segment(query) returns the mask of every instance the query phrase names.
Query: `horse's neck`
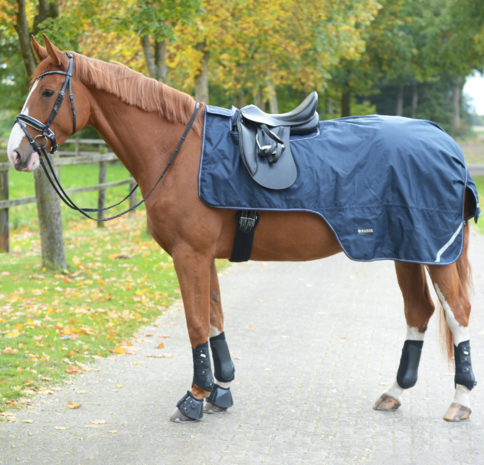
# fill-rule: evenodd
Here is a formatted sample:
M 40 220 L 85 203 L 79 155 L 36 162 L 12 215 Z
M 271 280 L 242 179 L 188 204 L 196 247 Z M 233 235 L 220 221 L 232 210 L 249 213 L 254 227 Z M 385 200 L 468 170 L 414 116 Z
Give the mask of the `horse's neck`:
M 176 123 L 171 123 L 156 113 L 148 112 L 122 102 L 119 98 L 106 92 L 93 90 L 93 106 L 88 124 L 94 127 L 99 133 L 130 172 L 143 190 L 147 189 L 149 185 L 154 183 L 166 165 L 186 126 Z

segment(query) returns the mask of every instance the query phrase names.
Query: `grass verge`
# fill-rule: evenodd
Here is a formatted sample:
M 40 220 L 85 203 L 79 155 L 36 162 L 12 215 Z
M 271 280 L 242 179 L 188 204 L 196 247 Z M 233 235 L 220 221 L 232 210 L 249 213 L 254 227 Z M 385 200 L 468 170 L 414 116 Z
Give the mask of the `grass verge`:
M 29 402 L 29 397 L 38 393 L 51 393 L 52 384 L 82 372 L 91 370 L 90 364 L 97 358 L 131 351 L 127 339 L 141 327 L 155 320 L 180 294 L 172 260 L 150 237 L 146 227 L 146 212 L 142 209 L 132 217 L 125 217 L 109 222 L 105 228 L 97 228 L 93 222 L 85 220 L 67 209 L 63 210 L 64 236 L 68 270 L 52 272 L 41 268 L 40 247 L 35 204 L 11 209 L 14 226 L 11 236 L 12 250 L 11 254 L 0 254 L 0 411 Z M 97 165 L 82 165 L 62 168 L 62 182 L 66 188 L 97 183 Z M 10 178 L 11 199 L 33 195 L 33 182 L 24 173 L 14 173 Z M 108 181 L 126 178 L 127 174 L 122 166 L 108 166 Z M 97 193 L 78 195 L 79 205 L 96 205 Z M 127 190 L 118 188 L 107 194 L 108 201 L 115 202 Z M 122 206 L 115 210 L 122 211 Z

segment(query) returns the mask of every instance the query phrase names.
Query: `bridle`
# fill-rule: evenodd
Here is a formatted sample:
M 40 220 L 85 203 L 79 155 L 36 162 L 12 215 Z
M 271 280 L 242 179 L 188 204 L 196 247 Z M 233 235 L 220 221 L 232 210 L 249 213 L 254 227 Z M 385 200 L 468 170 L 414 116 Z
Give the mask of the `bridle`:
M 125 211 L 117 215 L 107 218 L 100 219 L 94 218 L 86 213 L 106 211 L 119 205 L 128 199 L 135 191 L 138 187 L 137 183 L 126 197 L 118 203 L 108 207 L 99 209 L 89 208 L 80 208 L 72 201 L 62 187 L 59 181 L 47 152 L 46 148 L 49 140 L 51 143 L 51 149 L 49 153 L 53 154 L 57 152 L 58 147 L 54 132 L 49 128 L 58 112 L 64 99 L 67 87 L 69 87 L 69 95 L 73 117 L 73 131 L 71 135 L 75 134 L 76 130 L 76 114 L 72 89 L 73 54 L 66 52 L 69 62 L 67 71 L 56 70 L 44 72 L 37 77 L 36 81 L 49 74 L 60 74 L 66 76 L 64 83 L 50 116 L 45 124 L 30 116 L 21 113 L 17 116 L 15 121 L 22 129 L 29 141 L 34 151 L 39 154 L 40 163 L 50 183 L 61 200 L 70 208 L 78 211 L 83 215 L 90 219 L 100 222 L 108 221 L 124 215 L 133 210 L 146 201 L 147 199 L 155 189 L 173 162 L 179 151 L 194 122 L 200 105 L 197 100 L 194 111 L 182 137 L 177 146 L 172 156 L 157 182 L 145 197 L 137 204 Z M 42 133 L 33 138 L 27 130 L 26 125 Z M 43 145 L 39 145 L 35 140 L 41 138 L 47 142 Z M 49 170 L 48 171 L 42 157 L 46 159 Z

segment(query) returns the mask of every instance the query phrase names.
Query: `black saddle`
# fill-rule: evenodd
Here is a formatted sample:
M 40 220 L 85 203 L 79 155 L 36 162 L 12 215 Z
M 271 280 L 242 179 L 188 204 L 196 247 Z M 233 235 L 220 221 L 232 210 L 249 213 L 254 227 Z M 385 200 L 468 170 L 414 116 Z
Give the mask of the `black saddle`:
M 318 94 L 314 91 L 295 109 L 290 112 L 282 114 L 267 114 L 254 105 L 249 105 L 241 109 L 237 117 L 237 127 L 239 135 L 239 146 L 242 159 L 252 178 L 261 186 L 272 189 L 284 189 L 290 187 L 295 181 L 297 177 L 297 168 L 290 147 L 290 135 L 304 135 L 315 131 L 319 123 L 319 116 L 316 110 L 318 102 Z

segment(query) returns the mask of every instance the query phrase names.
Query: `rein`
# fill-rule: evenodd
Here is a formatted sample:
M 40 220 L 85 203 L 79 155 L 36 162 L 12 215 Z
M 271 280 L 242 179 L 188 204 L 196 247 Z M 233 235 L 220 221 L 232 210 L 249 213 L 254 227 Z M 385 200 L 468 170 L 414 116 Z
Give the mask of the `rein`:
M 45 72 L 38 76 L 37 80 L 41 79 L 44 75 L 57 74 L 65 75 L 66 77 L 59 96 L 49 117 L 45 124 L 30 116 L 20 113 L 16 118 L 15 122 L 18 123 L 28 139 L 34 151 L 38 153 L 41 165 L 50 183 L 61 200 L 70 208 L 78 211 L 83 215 L 88 218 L 98 222 L 105 222 L 122 216 L 132 211 L 145 202 L 155 189 L 173 162 L 177 155 L 196 118 L 200 105 L 197 100 L 194 111 L 188 124 L 173 154 L 158 180 L 150 191 L 142 200 L 132 207 L 125 211 L 117 215 L 107 218 L 100 219 L 94 218 L 86 213 L 100 212 L 111 209 L 119 205 L 128 199 L 135 191 L 138 187 L 138 183 L 123 200 L 109 207 L 100 209 L 90 208 L 81 208 L 76 205 L 63 189 L 58 179 L 46 149 L 49 139 L 51 143 L 51 154 L 56 153 L 58 146 L 56 141 L 55 134 L 50 127 L 62 104 L 67 86 L 69 86 L 69 95 L 73 116 L 73 129 L 72 136 L 76 131 L 76 114 L 72 89 L 73 55 L 67 51 L 66 55 L 69 59 L 68 72 L 57 70 Z M 42 132 L 33 138 L 27 130 L 26 125 Z M 45 145 L 39 145 L 35 140 L 42 137 L 46 142 Z M 45 157 L 49 170 L 47 169 L 42 157 Z

